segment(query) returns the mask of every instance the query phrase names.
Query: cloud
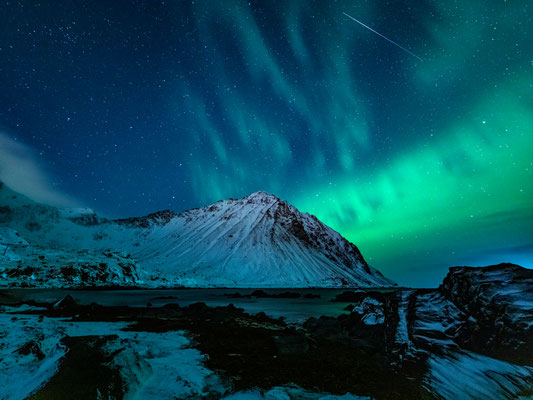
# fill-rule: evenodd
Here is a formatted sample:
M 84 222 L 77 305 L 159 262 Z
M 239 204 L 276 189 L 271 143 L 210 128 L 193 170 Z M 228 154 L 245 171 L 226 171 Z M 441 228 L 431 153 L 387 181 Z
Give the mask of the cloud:
M 23 194 L 36 201 L 56 206 L 71 207 L 75 206 L 77 202 L 57 189 L 53 177 L 46 169 L 32 148 L 18 141 L 11 138 L 4 132 L 0 132 L 0 179 L 13 189 L 13 190 Z

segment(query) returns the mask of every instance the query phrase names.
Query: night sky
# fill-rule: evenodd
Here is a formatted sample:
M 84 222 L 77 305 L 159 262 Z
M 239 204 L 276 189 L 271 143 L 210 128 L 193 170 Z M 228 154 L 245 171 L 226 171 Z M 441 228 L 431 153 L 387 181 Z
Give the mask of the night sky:
M 435 286 L 452 265 L 481 265 L 509 261 L 533 268 L 533 3 L 519 0 L 395 1 L 202 1 L 128 2 L 127 1 L 58 2 L 4 1 L 0 3 L 0 179 L 35 198 L 86 206 L 109 217 L 140 215 L 166 208 L 180 211 L 263 189 L 316 216 L 358 245 L 368 262 L 402 285 Z M 406 52 L 342 14 L 347 13 L 417 55 Z

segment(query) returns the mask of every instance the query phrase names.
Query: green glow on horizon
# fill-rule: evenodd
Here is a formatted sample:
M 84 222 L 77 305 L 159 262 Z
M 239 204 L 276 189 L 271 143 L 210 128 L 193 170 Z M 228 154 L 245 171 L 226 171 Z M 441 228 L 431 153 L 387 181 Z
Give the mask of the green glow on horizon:
M 518 84 L 498 89 L 472 112 L 470 119 L 451 124 L 442 138 L 403 153 L 389 165 L 365 176 L 364 181 L 355 182 L 349 177 L 336 184 L 310 189 L 317 196 L 300 198 L 295 201 L 298 207 L 315 215 L 354 242 L 378 265 L 382 262 L 390 265 L 394 258 L 409 257 L 409 246 L 416 246 L 419 253 L 441 251 L 444 259 L 451 259 L 453 254 L 463 252 L 470 247 L 489 248 L 495 242 L 504 247 L 507 242 L 529 245 L 533 234 L 532 218 L 533 214 L 533 156 L 532 152 L 533 122 L 533 103 L 527 92 L 531 84 L 525 76 Z M 508 218 L 497 220 L 504 213 L 511 214 L 514 223 L 510 226 Z
M 348 3 L 321 8 L 302 2 L 295 2 L 278 16 L 278 26 L 271 14 L 266 24 L 243 1 L 196 5 L 197 25 L 210 57 L 206 69 L 225 91 L 214 99 L 193 84 L 179 89 L 177 98 L 187 94 L 189 100 L 179 101 L 178 108 L 191 110 L 188 123 L 197 139 L 191 151 L 195 158 L 188 166 L 195 196 L 202 205 L 224 198 L 242 196 L 259 189 L 277 194 L 304 211 L 310 212 L 358 245 L 368 260 L 391 278 L 403 281 L 438 282 L 450 265 L 515 260 L 533 268 L 533 156 L 533 67 L 525 48 L 530 47 L 522 4 L 497 3 L 490 11 L 480 2 L 468 1 L 453 7 L 433 0 L 425 5 L 433 11 L 409 26 L 383 26 L 396 31 L 385 32 L 399 38 L 424 59 L 423 63 L 395 51 L 342 16 L 343 10 L 375 25 L 388 10 L 378 5 Z M 242 64 L 239 74 L 227 63 L 229 50 L 233 61 Z M 229 45 L 212 24 L 225 28 Z M 371 50 L 383 45 L 386 55 Z M 313 36 L 304 34 L 312 24 Z M 392 59 L 391 72 L 383 72 Z M 480 14 L 489 19 L 488 23 L 479 19 Z

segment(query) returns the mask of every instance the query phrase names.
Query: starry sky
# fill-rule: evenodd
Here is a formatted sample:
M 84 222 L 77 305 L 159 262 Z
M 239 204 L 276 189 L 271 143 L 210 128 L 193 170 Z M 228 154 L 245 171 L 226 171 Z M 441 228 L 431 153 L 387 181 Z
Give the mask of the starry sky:
M 412 286 L 436 286 L 451 265 L 481 265 L 509 261 L 533 268 L 533 3 L 515 0 L 300 1 L 112 1 L 65 1 L 59 8 L 55 1 L 2 1 L 0 12 L 0 178 L 37 198 L 68 199 L 110 217 L 140 215 L 166 208 L 180 211 L 263 189 L 316 216 L 358 245 L 368 262 L 399 283 Z M 404 47 L 409 53 L 345 16 L 345 12 Z

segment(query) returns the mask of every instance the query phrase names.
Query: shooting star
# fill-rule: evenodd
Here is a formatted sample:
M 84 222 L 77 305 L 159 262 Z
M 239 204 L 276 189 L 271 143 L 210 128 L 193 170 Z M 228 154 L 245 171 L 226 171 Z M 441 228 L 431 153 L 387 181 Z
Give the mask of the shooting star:
M 406 52 L 415 57 L 421 61 L 423 61 L 423 59 L 397 43 L 378 32 L 361 22 L 348 14 L 344 12 L 343 13 L 344 15 L 349 18 L 358 23 L 364 27 L 378 35 L 388 41 Z

